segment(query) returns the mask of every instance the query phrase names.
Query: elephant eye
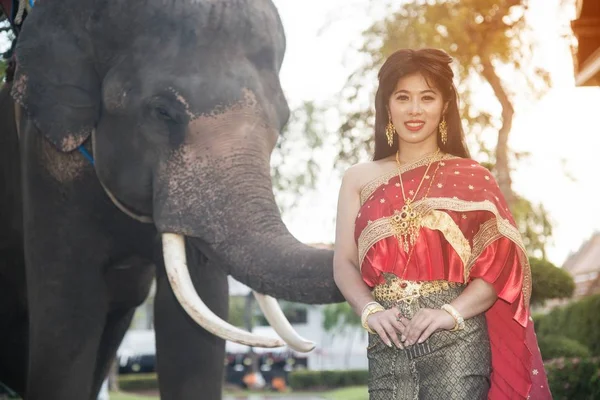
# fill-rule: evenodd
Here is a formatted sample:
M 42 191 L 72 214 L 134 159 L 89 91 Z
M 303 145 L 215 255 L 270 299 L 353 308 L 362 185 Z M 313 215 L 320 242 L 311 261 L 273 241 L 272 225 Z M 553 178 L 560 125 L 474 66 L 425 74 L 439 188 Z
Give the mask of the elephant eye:
M 173 115 L 171 114 L 167 108 L 160 106 L 158 106 L 154 108 L 154 110 L 155 116 L 159 119 L 160 119 L 167 122 L 177 123 L 177 118 Z

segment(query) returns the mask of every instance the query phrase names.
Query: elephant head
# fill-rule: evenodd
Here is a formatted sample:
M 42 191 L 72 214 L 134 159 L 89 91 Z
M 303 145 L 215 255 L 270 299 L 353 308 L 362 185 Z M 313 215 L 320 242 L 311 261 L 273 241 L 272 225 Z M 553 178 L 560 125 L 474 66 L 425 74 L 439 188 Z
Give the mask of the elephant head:
M 282 222 L 272 192 L 269 167 L 271 151 L 290 113 L 278 77 L 286 44 L 283 29 L 274 5 L 268 0 L 151 0 L 140 2 L 125 0 L 65 0 L 37 2 L 20 36 L 17 49 L 18 67 L 12 93 L 37 128 L 60 152 L 71 152 L 91 138 L 97 176 L 112 200 L 128 212 L 153 222 L 163 237 L 165 261 L 174 292 L 187 312 L 208 330 L 224 338 L 257 346 L 280 346 L 282 341 L 256 337 L 226 324 L 204 307 L 189 279 L 183 242 L 187 240 L 207 257 L 217 260 L 232 276 L 259 292 L 284 299 L 307 303 L 329 303 L 343 300 L 332 278 L 332 252 L 303 245 L 290 234 Z M 274 328 L 295 348 L 307 351 L 312 347 L 294 334 L 272 297 L 257 296 Z

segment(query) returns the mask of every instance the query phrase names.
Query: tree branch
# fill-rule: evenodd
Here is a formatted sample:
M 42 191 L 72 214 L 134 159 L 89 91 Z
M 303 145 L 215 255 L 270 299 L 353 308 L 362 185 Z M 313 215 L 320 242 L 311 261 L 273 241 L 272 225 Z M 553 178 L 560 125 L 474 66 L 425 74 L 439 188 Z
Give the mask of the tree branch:
M 482 74 L 487 81 L 491 86 L 502 107 L 502 125 L 498 133 L 498 138 L 496 150 L 496 169 L 499 186 L 510 208 L 514 203 L 514 195 L 512 189 L 512 183 L 508 159 L 508 139 L 512 126 L 514 113 L 514 109 L 511 101 L 502 85 L 501 81 L 495 70 L 490 58 L 481 59 L 482 68 L 483 66 Z

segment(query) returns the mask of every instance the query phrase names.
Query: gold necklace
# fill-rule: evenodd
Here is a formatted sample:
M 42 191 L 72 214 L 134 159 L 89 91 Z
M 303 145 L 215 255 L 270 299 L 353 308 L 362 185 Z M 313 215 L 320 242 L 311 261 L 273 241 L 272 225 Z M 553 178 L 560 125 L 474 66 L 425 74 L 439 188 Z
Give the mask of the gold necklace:
M 398 175 L 400 182 L 404 204 L 401 210 L 396 210 L 391 218 L 391 225 L 396 237 L 403 247 L 404 251 L 408 253 L 409 247 L 413 247 L 416 242 L 421 226 L 423 215 L 414 209 L 413 203 L 420 190 L 423 183 L 427 176 L 430 181 L 429 187 L 423 199 L 427 196 L 431 188 L 434 176 L 429 178 L 428 173 L 433 161 L 437 159 L 440 149 L 438 148 L 429 161 L 427 168 L 412 198 L 407 198 L 404 188 L 401 171 L 401 165 L 399 159 L 399 152 L 396 153 L 396 159 L 398 171 Z M 437 173 L 439 163 L 435 172 Z

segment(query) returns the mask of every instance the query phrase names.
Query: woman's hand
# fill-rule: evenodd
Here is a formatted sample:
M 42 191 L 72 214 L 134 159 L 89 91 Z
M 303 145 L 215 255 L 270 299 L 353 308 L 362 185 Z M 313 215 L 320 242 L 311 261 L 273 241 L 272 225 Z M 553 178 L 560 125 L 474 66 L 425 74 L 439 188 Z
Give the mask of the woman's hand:
M 406 345 L 411 345 L 424 342 L 432 334 L 440 329 L 449 330 L 455 326 L 455 319 L 447 312 L 440 309 L 432 309 L 424 308 L 419 310 L 407 324 L 402 336 L 402 342 Z
M 398 348 L 402 349 L 403 347 L 400 341 L 398 333 L 403 334 L 405 330 L 405 326 L 410 321 L 406 318 L 401 316 L 399 312 L 396 308 L 378 312 L 370 315 L 367 319 L 367 323 L 371 329 L 377 333 L 385 344 L 389 347 L 391 347 L 393 342 Z

